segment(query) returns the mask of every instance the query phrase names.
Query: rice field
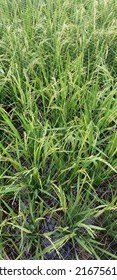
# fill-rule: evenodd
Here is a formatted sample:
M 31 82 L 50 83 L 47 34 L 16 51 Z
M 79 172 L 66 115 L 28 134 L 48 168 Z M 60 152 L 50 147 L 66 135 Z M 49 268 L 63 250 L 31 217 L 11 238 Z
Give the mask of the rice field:
M 0 259 L 10 260 L 35 259 L 43 260 L 50 259 L 117 259 L 117 1 L 109 0 L 0 0 L 0 7 Z

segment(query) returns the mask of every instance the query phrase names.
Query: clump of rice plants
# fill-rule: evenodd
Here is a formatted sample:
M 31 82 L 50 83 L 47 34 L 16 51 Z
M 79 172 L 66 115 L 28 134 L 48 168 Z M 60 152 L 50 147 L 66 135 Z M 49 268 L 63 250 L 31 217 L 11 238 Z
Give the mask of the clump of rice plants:
M 112 0 L 70 0 L 17 0 L 0 0 L 0 7 L 0 237 L 0 259 L 117 259 L 117 235 L 116 231 L 117 215 L 117 91 L 117 31 L 116 26 L 117 2 Z

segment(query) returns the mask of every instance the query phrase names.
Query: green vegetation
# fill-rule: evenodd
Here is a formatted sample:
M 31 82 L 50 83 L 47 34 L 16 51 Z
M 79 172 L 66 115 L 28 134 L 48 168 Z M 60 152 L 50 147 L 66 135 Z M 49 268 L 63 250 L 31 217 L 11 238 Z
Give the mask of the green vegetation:
M 117 82 L 116 78 L 117 68 L 117 1 L 111 0 L 34 0 L 0 0 L 0 7 L 0 136 L 0 259 L 44 259 L 52 257 L 52 252 L 56 252 L 57 257 L 64 259 L 63 248 L 71 248 L 70 255 L 64 258 L 81 259 L 117 259 L 117 186 L 116 182 L 117 176 L 117 134 L 116 130 L 117 112 Z

